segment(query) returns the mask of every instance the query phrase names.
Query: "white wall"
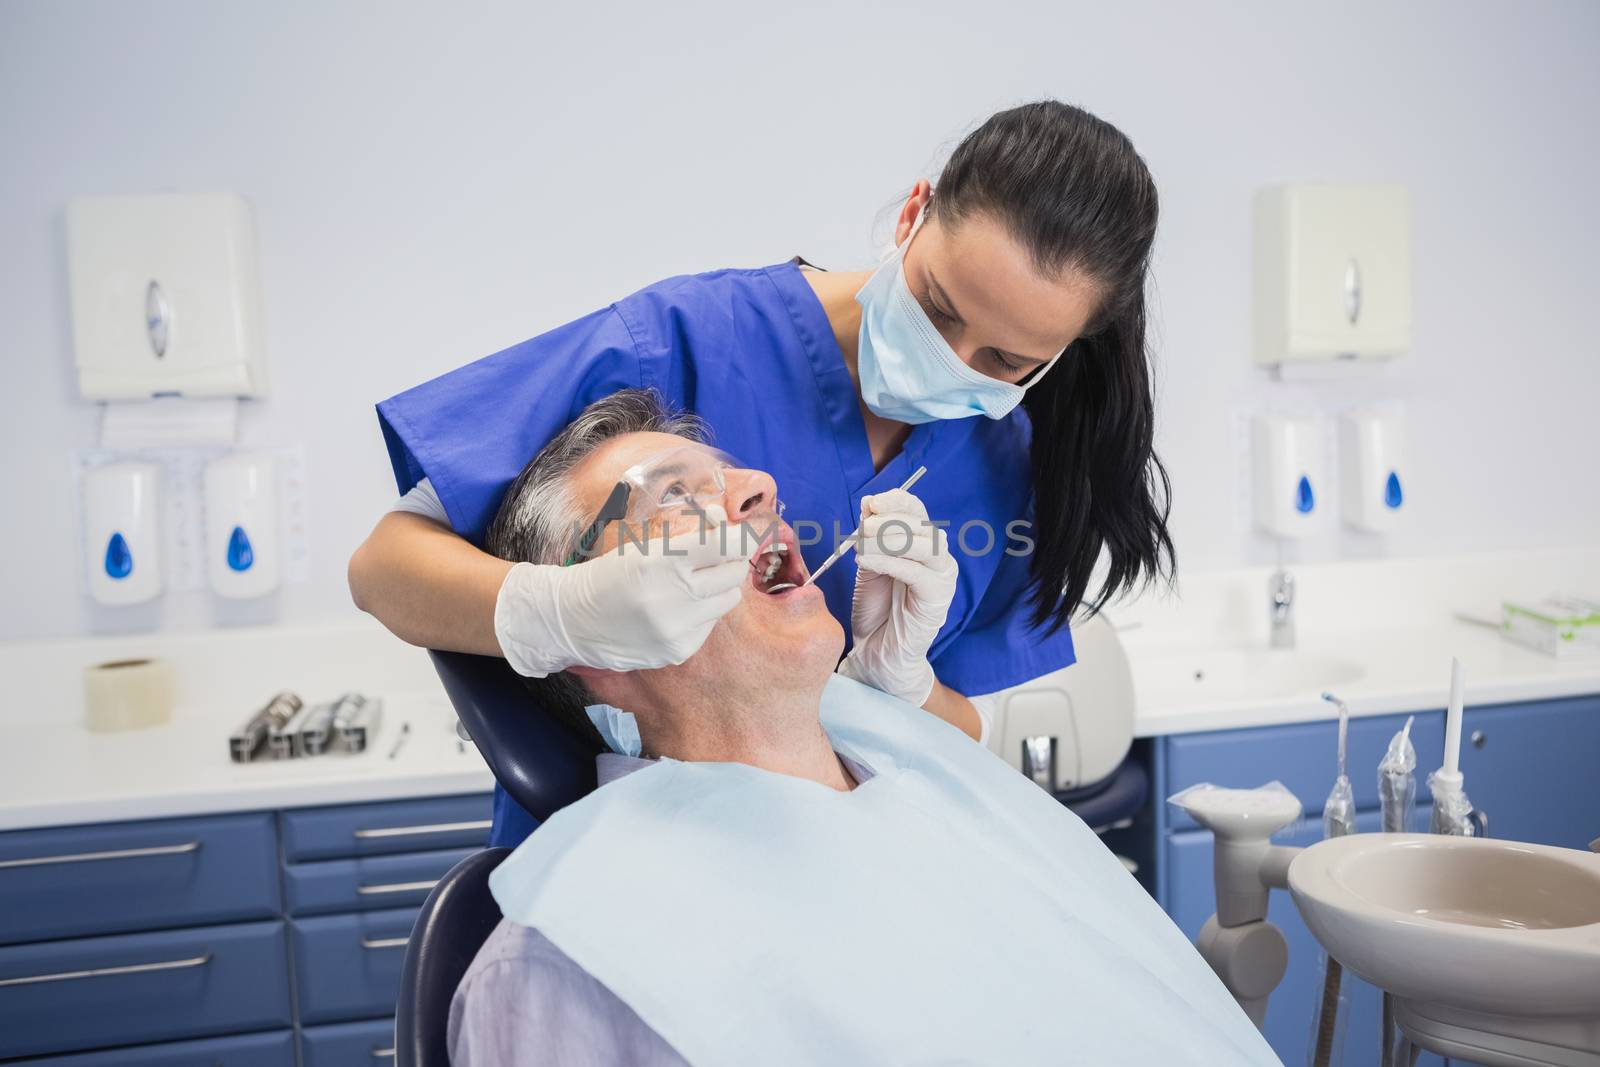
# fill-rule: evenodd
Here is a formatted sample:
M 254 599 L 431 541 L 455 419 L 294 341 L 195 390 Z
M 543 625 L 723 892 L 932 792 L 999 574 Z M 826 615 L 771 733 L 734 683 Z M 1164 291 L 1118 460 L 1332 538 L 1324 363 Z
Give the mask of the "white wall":
M 203 593 L 180 594 L 135 614 L 94 611 L 80 598 L 69 456 L 95 442 L 97 411 L 75 397 L 64 277 L 63 206 L 71 194 L 234 189 L 253 201 L 261 237 L 273 397 L 247 411 L 247 442 L 303 445 L 311 463 L 312 582 L 287 589 L 270 611 L 287 622 L 349 614 L 344 562 L 393 494 L 371 403 L 411 384 L 536 333 L 667 274 L 804 255 L 829 266 L 865 264 L 875 214 L 991 109 L 1047 94 L 1085 105 L 1126 130 L 1150 162 L 1165 201 L 1157 259 L 1160 440 L 1175 483 L 1174 529 L 1184 567 L 1204 571 L 1260 559 L 1266 548 L 1237 526 L 1234 412 L 1283 398 L 1331 409 L 1351 398 L 1403 401 L 1412 427 L 1412 528 L 1382 545 L 1333 534 L 1299 553 L 1317 559 L 1594 541 L 1600 518 L 1593 445 L 1600 366 L 1594 331 L 1595 242 L 1600 236 L 1600 4 L 1495 2 L 1181 3 L 654 4 L 98 3 L 10 0 L 0 13 L 0 417 L 9 477 L 0 532 L 0 639 L 230 620 Z M 1370 382 L 1307 392 L 1269 387 L 1249 363 L 1249 200 L 1256 186 L 1288 179 L 1400 181 L 1414 192 L 1416 356 Z

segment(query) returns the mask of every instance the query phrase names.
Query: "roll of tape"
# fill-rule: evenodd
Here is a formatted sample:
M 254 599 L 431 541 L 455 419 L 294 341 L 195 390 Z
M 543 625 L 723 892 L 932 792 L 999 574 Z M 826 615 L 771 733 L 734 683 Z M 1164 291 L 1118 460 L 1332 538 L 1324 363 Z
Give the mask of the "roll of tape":
M 93 732 L 109 732 L 141 728 L 163 724 L 170 721 L 175 690 L 173 670 L 167 661 L 151 659 L 131 659 L 98 664 L 84 669 L 84 687 L 87 728 Z

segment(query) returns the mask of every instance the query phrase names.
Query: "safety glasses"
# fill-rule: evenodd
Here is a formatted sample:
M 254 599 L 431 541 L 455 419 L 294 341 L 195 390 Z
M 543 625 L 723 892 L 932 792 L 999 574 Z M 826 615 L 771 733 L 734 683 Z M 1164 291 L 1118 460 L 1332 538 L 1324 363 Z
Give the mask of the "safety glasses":
M 592 521 L 581 534 L 574 551 L 564 564 L 569 566 L 593 555 L 595 546 L 611 523 L 624 520 L 637 537 L 642 537 L 651 522 L 663 514 L 682 513 L 703 514 L 707 505 L 720 502 L 726 490 L 725 472 L 740 465 L 730 454 L 702 445 L 686 445 L 653 456 L 628 469 L 614 487 Z

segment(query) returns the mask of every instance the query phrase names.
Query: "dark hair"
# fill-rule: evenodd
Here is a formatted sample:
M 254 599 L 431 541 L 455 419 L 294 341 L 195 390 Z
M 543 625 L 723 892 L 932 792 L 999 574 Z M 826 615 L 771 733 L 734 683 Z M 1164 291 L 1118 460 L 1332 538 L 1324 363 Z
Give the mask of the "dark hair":
M 1057 630 L 1084 603 L 1095 612 L 1120 591 L 1175 572 L 1174 550 L 1166 524 L 1170 508 L 1170 480 L 1153 447 L 1153 408 L 1146 347 L 1145 283 L 1158 214 L 1157 190 L 1144 162 L 1121 131 L 1081 109 L 1049 99 L 996 113 L 961 141 L 943 169 L 932 203 L 935 216 L 950 229 L 975 213 L 996 219 L 1028 250 L 1039 272 L 1052 277 L 1069 270 L 1084 273 L 1101 291 L 1100 304 L 1087 330 L 1025 397 L 1022 405 L 1032 421 L 1031 469 L 1034 495 L 1033 622 Z M 1092 600 L 1087 600 L 1090 576 L 1103 550 L 1110 562 L 1104 583 Z
M 568 479 L 572 468 L 611 439 L 628 433 L 653 432 L 673 434 L 692 441 L 705 441 L 708 433 L 699 418 L 671 410 L 659 393 L 652 389 L 623 389 L 588 405 L 534 456 L 509 487 L 485 536 L 485 551 L 508 561 L 559 565 L 573 556 L 580 533 L 592 517 L 578 511 Z M 537 704 L 597 753 L 606 750 L 605 742 L 584 709 L 596 701 L 580 678 L 564 670 L 542 678 L 523 678 Z

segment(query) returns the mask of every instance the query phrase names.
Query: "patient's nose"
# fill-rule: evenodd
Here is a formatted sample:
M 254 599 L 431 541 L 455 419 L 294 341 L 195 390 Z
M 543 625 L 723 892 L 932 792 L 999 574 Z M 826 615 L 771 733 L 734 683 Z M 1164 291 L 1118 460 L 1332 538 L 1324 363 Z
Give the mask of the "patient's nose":
M 724 505 L 730 521 L 737 522 L 744 520 L 755 514 L 775 511 L 777 498 L 775 481 L 768 473 L 758 470 L 731 468 L 724 472 Z

